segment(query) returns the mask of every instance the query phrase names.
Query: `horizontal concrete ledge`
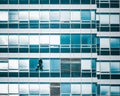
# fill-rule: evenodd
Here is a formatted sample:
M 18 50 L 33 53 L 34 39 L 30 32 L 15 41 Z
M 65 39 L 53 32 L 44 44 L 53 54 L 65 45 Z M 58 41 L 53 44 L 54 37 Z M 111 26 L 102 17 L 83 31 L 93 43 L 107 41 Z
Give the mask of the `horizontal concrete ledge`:
M 120 13 L 120 8 L 97 8 L 97 13 Z
M 71 33 L 75 34 L 76 33 L 81 34 L 85 33 L 83 34 L 90 34 L 88 33 L 92 34 L 96 34 L 97 33 L 97 29 L 0 29 L 0 33 L 7 34 L 9 33 L 14 34 L 14 33 L 17 34 L 27 33 L 28 35 L 28 33 L 32 34 L 36 34 L 34 33 L 39 34 L 57 34 L 55 33 L 62 34 L 67 34 L 65 33 L 69 34 L 73 34 Z
M 65 5 L 59 4 L 43 4 L 45 5 L 38 4 L 34 4 L 30 5 L 26 4 L 27 5 L 20 4 L 22 5 L 18 4 L 20 5 L 14 4 L 11 5 L 3 4 L 1 6 L 0 4 L 0 9 L 96 9 L 97 8 L 95 4 L 83 4 L 85 5 L 81 4 L 72 5 L 64 4 Z
M 10 78 L 6 77 L 8 78 L 0 78 L 0 82 L 71 82 L 69 83 L 74 82 L 96 82 L 97 80 L 97 78 L 12 78 L 8 77 Z
M 0 53 L 0 58 L 96 58 L 97 57 L 97 53 Z
M 120 37 L 120 32 L 97 32 L 97 36 L 100 37 Z
M 115 79 L 109 80 L 111 79 L 107 80 L 99 80 L 98 79 L 97 84 L 111 84 L 115 85 L 118 84 L 116 85 L 120 84 L 120 79 L 116 80 Z
M 120 60 L 120 55 L 116 55 L 118 56 L 97 56 L 97 60 Z

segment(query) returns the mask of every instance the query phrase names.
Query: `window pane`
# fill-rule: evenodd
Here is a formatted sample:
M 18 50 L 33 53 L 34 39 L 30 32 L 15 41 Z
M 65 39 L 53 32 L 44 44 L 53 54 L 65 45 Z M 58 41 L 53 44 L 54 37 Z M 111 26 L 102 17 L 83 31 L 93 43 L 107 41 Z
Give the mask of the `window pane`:
M 119 95 L 120 93 L 120 91 L 119 86 L 111 86 L 111 95 Z
M 16 11 L 9 11 L 9 21 L 12 22 L 18 22 L 18 12 Z
M 18 93 L 19 92 L 18 89 L 18 84 L 9 84 L 9 93 Z
M 0 11 L 0 21 L 8 21 L 8 12 L 6 11 Z
M 69 11 L 61 11 L 60 18 L 61 21 L 64 22 L 66 21 L 70 21 L 70 15 Z
M 0 37 L 0 45 L 8 45 L 8 36 L 2 35 Z
M 60 60 L 58 59 L 51 59 L 50 62 L 50 66 L 51 72 L 59 72 L 60 70 Z
M 30 94 L 39 94 L 39 85 L 37 84 L 30 84 Z
M 109 91 L 110 93 L 109 88 L 109 86 L 102 86 L 100 87 L 101 95 L 108 95 L 109 96 Z
M 22 21 L 28 21 L 29 19 L 29 15 L 28 11 L 19 11 L 19 20 Z
M 27 84 L 21 84 L 19 85 L 20 89 L 19 87 L 20 92 L 19 90 L 20 94 L 28 94 L 29 92 L 29 85 Z
M 8 62 L 6 61 L 0 61 L 0 70 L 8 69 Z
M 81 60 L 81 69 L 84 70 L 91 70 L 91 60 Z
M 110 48 L 110 43 L 108 38 L 100 38 L 100 48 Z
M 120 71 L 120 67 L 119 62 L 111 62 L 111 72 L 118 71 Z
M 109 24 L 109 15 L 105 14 L 104 15 L 100 15 L 100 24 Z
M 70 44 L 70 35 L 61 35 L 61 44 Z
M 119 15 L 110 15 L 110 24 L 119 24 Z
M 95 15 L 95 11 L 91 11 L 91 20 L 96 20 L 95 17 L 96 13 Z
M 58 21 L 59 21 L 59 11 L 50 11 L 50 21 L 55 21 L 53 22 Z
M 39 90 L 40 94 L 50 94 L 50 85 L 48 84 L 40 84 L 40 92 Z
M 10 60 L 9 61 L 9 69 L 15 71 L 13 70 L 18 70 L 18 60 L 12 59 Z
M 39 20 L 39 11 L 30 11 L 30 20 Z
M 40 44 L 49 44 L 49 36 L 45 35 L 41 35 L 40 38 Z
M 90 94 L 88 95 L 92 94 L 92 88 L 91 84 L 82 84 L 82 94 Z
M 104 72 L 110 72 L 110 66 L 109 62 L 102 62 L 100 63 L 101 65 L 101 71 Z
M 82 35 L 82 44 L 91 44 L 91 35 Z
M 80 11 L 71 11 L 71 21 L 80 21 L 81 16 L 80 15 Z
M 8 94 L 8 84 L 0 84 L 0 89 L 1 87 L 0 92 L 0 94 L 5 94 L 3 93 Z
M 81 88 L 80 84 L 71 84 L 71 93 L 74 94 L 80 94 L 81 92 Z
M 58 35 L 50 35 L 50 44 L 53 45 L 51 44 L 56 45 L 60 45 L 60 36 Z
M 20 70 L 24 69 L 29 70 L 29 60 L 19 60 L 19 68 Z
M 80 44 L 80 35 L 71 35 L 71 43 L 74 44 Z
M 30 45 L 39 45 L 39 36 L 33 35 L 35 36 L 31 35 L 33 36 L 30 36 Z
M 49 71 L 50 69 L 50 60 L 48 59 L 43 59 L 43 71 Z
M 81 19 L 84 20 L 90 20 L 91 19 L 90 15 L 90 11 L 81 11 Z
M 9 38 L 9 45 L 18 45 L 18 36 L 16 35 L 10 35 Z
M 120 48 L 120 44 L 119 39 L 114 38 L 113 40 L 113 38 L 110 40 L 110 44 L 111 48 Z
M 49 11 L 40 11 L 40 21 L 49 21 Z
M 28 45 L 29 44 L 29 40 L 28 36 L 22 35 L 20 35 L 19 38 L 19 44 L 22 45 Z
M 71 88 L 70 84 L 61 84 L 61 93 L 70 93 L 71 92 Z

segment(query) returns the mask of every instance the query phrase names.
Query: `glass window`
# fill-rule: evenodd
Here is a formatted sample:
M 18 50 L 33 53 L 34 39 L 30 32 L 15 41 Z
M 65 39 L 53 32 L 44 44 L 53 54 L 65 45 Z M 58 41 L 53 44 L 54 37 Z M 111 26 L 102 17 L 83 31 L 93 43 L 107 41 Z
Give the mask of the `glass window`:
M 81 60 L 81 69 L 84 70 L 91 70 L 91 60 Z
M 60 18 L 61 22 L 71 21 L 70 20 L 70 15 L 69 11 L 61 11 Z
M 19 70 L 18 69 L 18 60 L 12 59 L 10 59 L 9 62 L 9 69 L 13 71 Z
M 111 95 L 119 95 L 120 93 L 120 91 L 119 86 L 111 86 Z
M 81 20 L 91 20 L 91 18 L 90 11 L 84 10 L 86 11 L 81 11 Z
M 19 35 L 19 44 L 22 45 L 28 45 L 29 44 L 29 40 L 28 36 L 23 35 Z
M 50 62 L 50 68 L 51 72 L 59 72 L 60 70 L 60 60 L 58 59 L 51 59 Z
M 71 84 L 71 93 L 74 94 L 80 94 L 81 92 L 81 88 L 80 84 Z
M 1 87 L 0 92 L 0 94 L 5 94 L 3 93 L 8 94 L 8 84 L 0 84 L 0 89 Z
M 61 44 L 70 44 L 70 35 L 61 35 Z
M 49 71 L 50 69 L 50 60 L 48 59 L 43 59 L 43 71 Z
M 91 84 L 82 84 L 82 94 L 92 94 L 92 88 Z
M 103 15 L 100 15 L 100 24 L 109 24 L 109 15 L 105 14 L 101 14 Z
M 102 62 L 100 63 L 101 67 L 101 72 L 110 72 L 110 66 L 109 62 Z
M 100 91 L 101 95 L 108 95 L 109 96 L 109 91 L 110 93 L 109 88 L 110 90 L 109 86 L 100 86 Z
M 82 35 L 82 44 L 91 44 L 91 35 Z
M 80 11 L 71 11 L 71 21 L 80 21 L 81 17 L 80 15 Z
M 108 38 L 100 38 L 100 48 L 110 48 L 110 42 Z
M 96 17 L 95 11 L 91 11 L 91 20 L 96 20 L 95 15 Z
M 29 60 L 25 59 L 27 60 L 19 60 L 19 69 L 22 70 L 29 70 Z
M 40 44 L 49 44 L 49 36 L 45 35 L 41 35 L 40 38 Z
M 40 21 L 49 21 L 49 11 L 40 11 Z
M 39 36 L 35 35 L 31 35 L 30 38 L 30 45 L 39 45 Z
M 80 44 L 80 35 L 76 34 L 75 35 L 71 35 L 71 44 Z
M 27 84 L 19 84 L 19 88 L 20 92 L 19 90 L 20 94 L 28 94 L 29 92 L 29 85 Z
M 39 20 L 39 11 L 30 11 L 30 20 Z
M 9 21 L 12 22 L 18 22 L 18 12 L 16 11 L 9 11 Z
M 19 92 L 18 89 L 18 84 L 9 84 L 9 93 L 18 93 Z
M 113 38 L 111 39 L 110 40 L 110 44 L 111 48 L 120 48 L 120 43 L 118 38 Z
M 39 85 L 37 84 L 30 84 L 30 94 L 39 94 Z
M 71 92 L 71 88 L 70 84 L 61 84 L 61 93 L 70 93 Z
M 58 35 L 50 35 L 50 44 L 53 45 L 60 45 L 60 36 Z
M 53 22 L 58 21 L 59 21 L 59 11 L 50 11 L 50 21 L 55 21 Z
M 8 45 L 8 36 L 2 35 L 0 37 L 0 45 Z
M 18 36 L 16 35 L 10 35 L 9 38 L 9 45 L 18 45 Z
M 119 24 L 119 15 L 110 15 L 110 23 L 113 24 Z
M 120 67 L 119 62 L 111 62 L 111 67 L 110 65 L 111 69 L 110 67 L 111 71 L 111 72 L 118 71 L 120 71 Z
M 40 90 L 39 88 L 40 92 L 39 90 L 40 94 L 50 94 L 50 85 L 48 84 L 40 84 Z
M 0 21 L 8 21 L 8 12 L 6 11 L 0 11 Z
M 19 11 L 19 20 L 22 21 L 28 21 L 29 19 L 29 12 L 27 11 Z
M 1 61 L 0 59 L 0 70 L 8 69 L 8 62 L 6 61 Z

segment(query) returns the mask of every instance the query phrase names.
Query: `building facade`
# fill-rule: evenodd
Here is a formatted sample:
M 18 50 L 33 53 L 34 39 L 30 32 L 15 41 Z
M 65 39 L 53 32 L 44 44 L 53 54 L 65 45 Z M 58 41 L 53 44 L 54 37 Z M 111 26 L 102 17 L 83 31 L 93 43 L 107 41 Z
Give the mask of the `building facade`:
M 120 96 L 120 0 L 0 0 L 0 96 Z

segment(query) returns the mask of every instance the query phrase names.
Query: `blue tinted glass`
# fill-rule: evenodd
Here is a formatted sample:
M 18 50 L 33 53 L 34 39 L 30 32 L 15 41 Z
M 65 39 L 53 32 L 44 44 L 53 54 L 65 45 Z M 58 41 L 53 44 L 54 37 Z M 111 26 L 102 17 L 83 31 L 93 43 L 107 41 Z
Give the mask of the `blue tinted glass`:
M 49 0 L 40 0 L 40 4 L 49 4 Z
M 61 35 L 61 39 L 60 37 L 61 41 L 60 39 L 61 44 L 70 44 L 70 35 Z
M 61 2 L 61 4 L 69 4 L 69 0 L 60 0 Z
M 30 70 L 32 71 L 36 71 L 36 70 L 38 63 L 38 59 L 34 58 L 32 59 L 30 59 Z
M 76 34 L 75 35 L 71 35 L 71 44 L 80 44 L 80 35 Z
M 61 93 L 70 93 L 72 91 L 70 90 L 71 88 L 70 84 L 61 84 Z
M 90 20 L 91 19 L 90 12 L 91 11 L 84 10 L 86 11 L 81 11 L 81 19 L 84 20 Z
M 59 0 L 50 0 L 50 4 L 59 4 Z
M 30 0 L 30 4 L 39 4 L 39 0 Z
M 8 4 L 8 0 L 0 0 L 0 4 Z
M 112 38 L 110 42 L 111 49 L 112 48 L 120 48 L 120 44 L 119 39 L 113 38 L 115 39 Z
M 50 68 L 51 72 L 55 72 L 58 71 L 56 72 L 60 71 L 60 60 L 58 59 L 51 59 L 50 62 Z
M 81 0 L 81 4 L 90 4 L 90 0 Z
M 91 44 L 91 36 L 89 35 L 82 35 L 82 44 Z
M 9 4 L 18 4 L 18 0 L 9 0 Z
M 28 0 L 19 0 L 19 3 L 22 4 L 28 4 Z
M 80 0 L 71 0 L 71 4 L 80 4 Z

